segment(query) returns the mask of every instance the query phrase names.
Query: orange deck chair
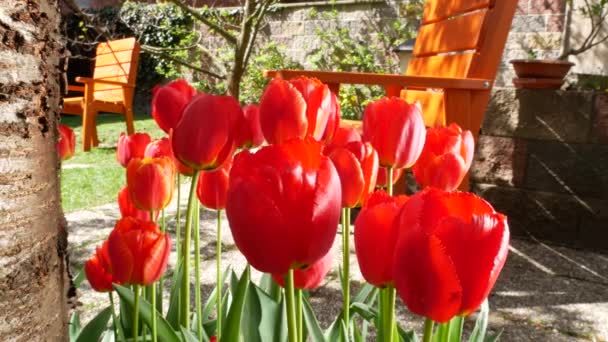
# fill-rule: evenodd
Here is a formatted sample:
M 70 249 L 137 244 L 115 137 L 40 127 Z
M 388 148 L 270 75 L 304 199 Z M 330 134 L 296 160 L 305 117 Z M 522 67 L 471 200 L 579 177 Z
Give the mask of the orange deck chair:
M 63 114 L 82 115 L 82 145 L 84 151 L 88 151 L 93 146 L 98 146 L 98 141 L 96 123 L 97 113 L 106 112 L 124 114 L 128 133 L 134 133 L 133 120 L 133 111 L 132 107 L 140 48 L 134 37 L 101 43 L 97 47 L 96 53 L 95 66 L 92 78 L 77 77 L 76 82 L 83 83 L 85 86 L 77 86 L 69 85 L 68 90 L 83 92 L 83 96 L 64 98 Z
M 279 70 L 265 71 L 265 76 L 289 79 L 301 76 L 315 77 L 328 85 L 337 94 L 341 84 L 363 84 L 383 86 L 388 96 L 400 96 L 410 102 L 419 101 L 422 106 L 425 124 L 430 127 L 455 122 L 463 128 L 472 131 L 476 141 L 498 68 L 517 4 L 518 0 L 427 0 L 424 9 L 423 16 L 413 53 L 405 75 L 291 70 Z M 361 127 L 361 121 L 342 120 L 342 125 Z M 468 175 L 460 188 L 468 190 Z

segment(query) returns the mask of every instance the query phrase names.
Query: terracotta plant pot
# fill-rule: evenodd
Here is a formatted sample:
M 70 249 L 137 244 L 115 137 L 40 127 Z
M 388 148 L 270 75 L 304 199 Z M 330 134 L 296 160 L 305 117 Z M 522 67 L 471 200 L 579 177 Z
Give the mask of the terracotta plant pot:
M 554 60 L 512 60 L 511 63 L 512 63 L 518 78 L 513 79 L 513 83 L 517 88 L 550 89 L 559 89 L 563 83 L 563 79 L 574 64 L 568 61 Z

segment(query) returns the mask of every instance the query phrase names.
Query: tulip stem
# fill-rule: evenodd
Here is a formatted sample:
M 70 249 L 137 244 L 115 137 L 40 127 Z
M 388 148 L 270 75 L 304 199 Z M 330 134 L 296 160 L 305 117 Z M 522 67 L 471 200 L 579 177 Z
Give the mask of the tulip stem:
M 190 245 L 192 213 L 195 198 L 195 192 L 197 184 L 199 171 L 195 170 L 192 177 L 186 215 L 186 219 L 183 243 L 183 251 L 182 255 L 183 259 L 183 264 L 184 269 L 182 279 L 180 295 L 180 317 L 181 325 L 187 328 L 190 327 Z
M 159 297 L 160 299 L 158 305 L 158 309 L 162 316 L 163 312 L 163 303 L 164 281 L 164 273 L 160 278 L 158 283 L 159 293 Z M 165 234 L 166 230 L 165 211 L 164 207 L 161 212 L 161 234 Z M 179 258 L 178 261 L 179 263 Z
M 387 191 L 390 196 L 394 195 L 393 194 L 393 175 L 392 170 L 394 169 L 390 166 L 388 166 L 387 168 L 386 166 L 387 178 Z
M 379 320 L 377 329 L 378 331 L 377 341 L 385 341 L 385 333 L 386 333 L 384 329 L 386 317 L 385 307 L 386 305 L 386 293 L 384 289 L 380 289 L 379 291 L 378 304 L 378 310 Z
M 178 265 L 181 259 L 181 250 L 180 246 L 181 238 L 181 188 L 181 175 L 179 172 L 177 175 L 177 196 L 176 219 L 176 243 L 177 259 Z
M 388 342 L 393 342 L 394 338 L 395 320 L 395 302 L 396 292 L 393 286 L 388 286 L 385 290 L 387 293 L 386 298 L 387 302 L 385 307 L 387 315 L 386 316 L 386 321 L 385 325 L 387 334 L 389 334 L 384 336 Z
M 295 312 L 294 303 L 294 271 L 290 268 L 287 274 L 285 283 L 286 285 L 285 290 L 286 294 L 288 322 L 288 332 L 289 342 L 298 342 L 298 336 L 297 332 Z
M 216 249 L 216 281 L 217 291 L 216 304 L 217 314 L 216 325 L 217 323 L 216 332 L 216 336 L 219 341 L 221 337 L 222 317 L 222 283 L 221 260 L 222 247 L 221 236 L 221 210 L 217 210 L 217 226 Z
M 134 305 L 132 329 L 133 331 L 133 341 L 136 342 L 138 341 L 139 329 L 139 292 L 140 286 L 138 285 L 134 285 Z
M 200 221 L 199 217 L 200 211 L 200 204 L 198 200 L 195 201 L 194 208 L 193 218 L 194 222 L 194 235 L 195 261 L 195 300 L 197 327 L 197 333 L 200 339 L 202 337 L 202 316 L 201 297 L 200 274 Z
M 423 342 L 430 342 L 432 339 L 433 335 L 434 321 L 428 318 L 425 320 L 424 329 Z
M 295 289 L 296 301 L 296 317 L 298 336 L 298 342 L 303 342 L 303 329 L 302 308 L 302 290 L 297 288 Z
M 157 284 L 153 283 L 150 288 L 151 296 L 151 308 L 152 306 L 151 315 L 152 315 L 151 319 L 152 341 L 153 342 L 157 342 L 157 334 L 156 305 L 156 285 Z
M 449 329 L 449 322 L 445 323 L 441 323 L 438 328 L 437 335 L 438 333 L 438 337 L 436 340 L 441 342 L 446 341 L 447 341 Z
M 350 266 L 350 208 L 342 208 L 342 224 L 343 246 L 343 278 L 342 282 L 343 288 L 343 317 L 345 325 L 348 329 L 349 326 L 350 318 L 349 312 L 350 306 L 350 276 L 349 272 Z
M 124 333 L 123 335 L 121 324 L 118 319 L 115 312 L 114 305 L 113 295 L 113 291 L 110 291 L 109 294 L 110 303 L 112 308 L 112 318 L 115 331 L 115 338 L 117 338 L 117 340 L 121 341 L 125 341 Z

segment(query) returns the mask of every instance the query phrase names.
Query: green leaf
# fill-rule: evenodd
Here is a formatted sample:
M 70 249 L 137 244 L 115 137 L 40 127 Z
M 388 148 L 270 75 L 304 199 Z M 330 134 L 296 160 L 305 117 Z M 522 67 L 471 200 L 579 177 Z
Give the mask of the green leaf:
M 343 311 L 340 311 L 339 315 L 338 315 L 334 321 L 330 326 L 325 333 L 325 337 L 326 341 L 331 342 L 336 342 L 341 341 L 341 322 L 343 318 Z
M 282 323 L 284 318 L 282 315 L 282 302 L 277 302 L 263 290 L 254 284 L 252 283 L 253 288 L 259 302 L 261 313 L 261 319 L 259 323 L 259 333 L 262 341 L 271 341 L 276 338 L 279 342 L 281 335 L 276 333 L 281 331 L 280 326 Z M 275 330 L 278 326 L 279 330 Z M 286 332 L 284 336 L 288 336 Z
M 491 335 L 485 337 L 484 342 L 493 342 L 498 341 L 503 331 L 502 328 L 500 331 L 495 334 Z
M 180 330 L 183 341 L 188 342 L 199 342 L 199 340 L 191 331 L 187 329 L 182 326 L 180 326 Z M 208 337 L 206 340 L 208 341 Z
M 229 312 L 222 329 L 222 342 L 239 342 L 239 338 L 240 326 L 250 282 L 250 268 L 248 265 L 243 272 L 235 287 L 236 291 L 234 291 L 234 298 L 230 307 Z
M 397 331 L 401 342 L 418 342 L 418 337 L 414 330 L 411 330 L 407 331 L 402 328 L 399 326 L 397 326 Z
M 156 322 L 157 320 L 157 328 L 158 340 L 166 342 L 181 342 L 176 332 L 172 328 L 170 323 L 162 317 L 162 315 L 157 313 Z M 139 305 L 139 315 L 142 320 L 145 321 L 148 326 L 151 326 L 152 312 L 151 304 L 141 297 Z M 114 283 L 114 288 L 120 297 L 122 301 L 125 301 L 132 309 L 134 306 L 134 294 L 130 289 Z
M 216 284 L 206 301 L 203 307 L 202 314 L 203 321 L 208 320 L 211 314 L 216 307 L 217 299 L 217 284 Z M 222 275 L 222 284 L 226 283 L 227 276 L 231 273 L 231 268 L 228 266 Z
M 86 279 L 86 275 L 84 271 L 84 267 L 80 269 L 76 275 L 73 280 L 74 287 L 78 289 L 81 285 L 84 280 Z
M 101 342 L 115 342 L 115 337 L 114 330 L 110 329 L 111 330 L 105 330 L 102 337 Z
M 166 315 L 166 319 L 176 331 L 179 327 L 179 300 L 181 285 L 183 274 L 182 262 L 180 261 L 176 269 L 173 274 L 171 290 L 170 291 L 169 307 Z
M 312 342 L 325 342 L 326 340 L 322 330 L 318 321 L 307 298 L 302 298 L 302 302 L 303 315 L 304 323 L 311 338 Z
M 377 293 L 378 289 L 368 283 L 365 283 L 354 297 L 353 297 L 351 302 L 364 302 L 371 295 L 373 296 L 374 293 Z
M 455 316 L 450 322 L 450 328 L 449 330 L 448 341 L 451 341 L 460 342 L 462 334 L 463 327 L 464 321 L 464 317 L 462 316 Z
M 71 316 L 70 318 L 69 325 L 69 340 L 71 341 L 75 341 L 77 337 L 81 330 L 80 318 L 78 312 L 74 312 Z
M 123 331 L 126 337 L 134 335 L 131 333 L 132 326 L 133 311 L 132 309 L 125 301 L 121 300 L 119 300 L 120 318 L 119 317 L 120 324 L 122 325 Z
M 343 337 L 343 341 L 347 342 L 351 340 L 350 339 L 348 329 L 344 321 L 342 319 L 340 322 L 342 327 L 341 336 Z
M 254 284 L 250 281 L 249 285 L 248 294 L 246 298 L 241 325 L 241 330 L 242 336 L 246 336 L 248 342 L 261 342 L 263 341 L 260 335 L 260 329 L 259 329 L 261 322 L 263 313 L 258 295 L 254 288 Z
M 485 337 L 488 323 L 489 305 L 487 299 L 482 303 L 474 328 L 468 341 L 471 342 L 483 342 Z
M 101 335 L 106 329 L 109 320 L 112 314 L 112 307 L 107 307 L 94 317 L 82 330 L 78 335 L 76 342 L 98 341 Z
M 276 325 L 274 327 L 274 331 L 276 332 L 273 337 L 273 342 L 283 342 L 287 341 L 288 337 L 287 314 L 285 297 L 282 296 L 279 304 L 280 308 L 277 313 L 274 320 Z
M 366 304 L 359 302 L 354 302 L 353 304 L 352 302 L 350 309 L 351 313 L 356 313 L 360 316 L 367 321 L 373 322 L 376 318 L 377 314 L 377 310 L 374 308 Z
M 264 273 L 260 281 L 260 288 L 277 303 L 281 301 L 282 292 L 281 287 L 274 281 L 269 273 Z

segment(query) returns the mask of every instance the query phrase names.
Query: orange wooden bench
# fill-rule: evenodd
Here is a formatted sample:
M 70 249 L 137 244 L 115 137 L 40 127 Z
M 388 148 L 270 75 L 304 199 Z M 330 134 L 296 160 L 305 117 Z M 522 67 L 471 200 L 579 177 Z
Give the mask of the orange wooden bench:
M 289 79 L 301 76 L 315 77 L 328 85 L 337 94 L 341 84 L 363 84 L 383 86 L 388 96 L 400 96 L 410 102 L 419 101 L 422 106 L 425 124 L 430 127 L 455 122 L 465 129 L 471 130 L 475 138 L 477 138 L 487 104 L 516 8 L 518 0 L 427 0 L 413 53 L 405 75 L 293 70 L 279 70 L 265 71 L 265 76 Z M 360 127 L 361 122 L 357 121 L 343 120 L 342 125 Z M 468 188 L 468 175 L 461 187 Z
M 94 72 L 92 78 L 77 77 L 76 82 L 83 83 L 84 86 L 68 85 L 68 90 L 83 92 L 83 96 L 64 98 L 63 114 L 83 115 L 82 126 L 82 145 L 84 151 L 88 151 L 93 146 L 98 146 L 98 141 L 96 123 L 97 113 L 106 112 L 124 114 L 128 134 L 134 133 L 133 116 L 132 106 L 134 94 L 140 49 L 139 45 L 133 37 L 124 39 L 101 43 L 97 46 Z

